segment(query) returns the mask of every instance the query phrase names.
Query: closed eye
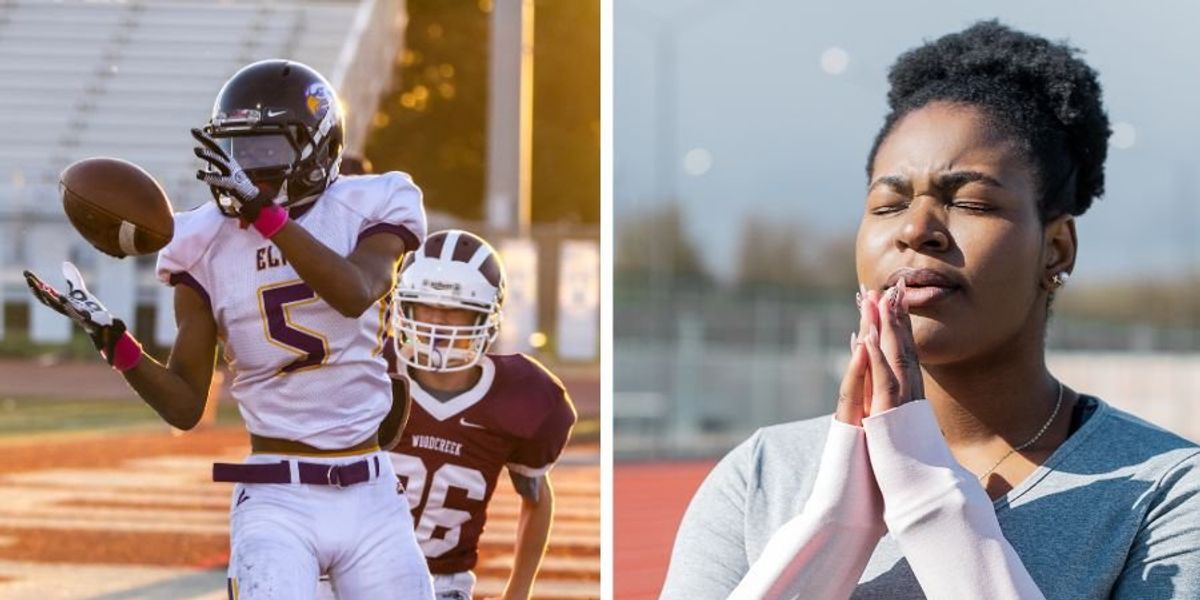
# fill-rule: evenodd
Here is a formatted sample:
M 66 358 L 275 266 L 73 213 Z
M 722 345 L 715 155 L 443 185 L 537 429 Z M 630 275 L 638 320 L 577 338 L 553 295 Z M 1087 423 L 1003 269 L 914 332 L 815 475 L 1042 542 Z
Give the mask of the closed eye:
M 983 213 L 996 211 L 996 207 L 988 203 L 975 201 L 955 201 L 950 204 L 954 208 L 964 210 L 971 212 Z
M 873 215 L 885 215 L 897 213 L 907 208 L 909 203 L 907 202 L 896 202 L 882 205 L 871 208 L 869 212 Z
M 886 215 L 899 212 L 907 208 L 911 204 L 912 199 L 910 190 L 902 189 L 897 189 L 885 178 L 881 185 L 876 186 L 869 196 L 867 203 L 869 213 L 873 215 Z

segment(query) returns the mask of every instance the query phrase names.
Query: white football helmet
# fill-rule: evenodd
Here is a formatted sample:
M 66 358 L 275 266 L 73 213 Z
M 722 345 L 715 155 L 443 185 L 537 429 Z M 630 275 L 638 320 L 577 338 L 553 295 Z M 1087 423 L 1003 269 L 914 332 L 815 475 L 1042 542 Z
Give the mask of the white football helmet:
M 420 248 L 408 254 L 401 265 L 395 295 L 397 306 L 395 323 L 397 356 L 403 364 L 427 371 L 446 372 L 465 370 L 477 364 L 497 336 L 501 319 L 501 308 L 505 293 L 505 274 L 499 253 L 482 238 L 463 230 L 446 230 L 430 234 Z M 461 326 L 432 323 L 414 320 L 413 304 L 422 304 L 443 308 L 465 309 L 479 313 L 474 324 Z

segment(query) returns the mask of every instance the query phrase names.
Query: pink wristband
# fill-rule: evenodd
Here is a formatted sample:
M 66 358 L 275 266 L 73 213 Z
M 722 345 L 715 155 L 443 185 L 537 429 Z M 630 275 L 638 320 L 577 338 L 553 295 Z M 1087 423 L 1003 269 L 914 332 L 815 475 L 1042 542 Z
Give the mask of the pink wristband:
M 268 239 L 272 237 L 280 231 L 288 221 L 288 211 L 284 207 L 277 205 L 272 205 L 261 209 L 258 217 L 252 225 L 263 237 Z
M 138 341 L 126 330 L 114 346 L 114 356 L 111 362 L 113 368 L 120 372 L 124 372 L 135 367 L 140 362 L 142 355 L 142 347 Z

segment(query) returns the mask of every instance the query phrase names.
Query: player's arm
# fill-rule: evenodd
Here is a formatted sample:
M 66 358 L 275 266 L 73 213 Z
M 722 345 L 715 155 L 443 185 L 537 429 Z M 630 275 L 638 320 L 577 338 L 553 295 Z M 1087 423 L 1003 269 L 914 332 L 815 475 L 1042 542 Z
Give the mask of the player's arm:
M 523 600 L 529 597 L 546 548 L 554 511 L 554 494 L 548 473 L 567 444 L 577 417 L 566 388 L 547 370 L 531 360 L 535 367 L 545 374 L 541 376 L 546 403 L 540 405 L 543 416 L 541 424 L 510 456 L 507 466 L 514 486 L 522 500 L 519 516 L 513 568 L 505 589 L 504 598 Z
M 394 287 L 396 269 L 403 254 L 406 250 L 404 242 L 399 236 L 388 233 L 380 233 L 363 238 L 349 256 L 344 257 L 330 249 L 290 219 L 271 239 L 281 251 L 289 263 L 314 292 L 342 315 L 353 318 L 360 316 Z
M 202 414 L 214 367 L 217 336 L 216 324 L 206 303 L 197 292 L 186 286 L 176 286 L 175 291 L 175 306 L 178 334 L 167 366 L 162 365 L 146 354 L 122 321 L 111 314 L 96 297 L 91 295 L 74 265 L 64 262 L 63 273 L 68 285 L 68 294 L 63 294 L 33 273 L 25 271 L 25 278 L 35 298 L 48 307 L 67 317 L 84 329 L 107 362 L 123 375 L 136 392 L 170 424 L 181 429 L 189 429 L 195 426 Z
M 174 305 L 177 329 L 175 341 L 165 366 L 146 354 L 133 368 L 123 371 L 124 378 L 134 389 L 168 424 L 183 430 L 192 429 L 199 421 L 203 413 L 215 365 L 217 342 L 217 327 L 209 307 L 196 291 L 185 285 L 177 285 L 174 289 Z
M 533 584 L 545 552 L 553 518 L 554 508 L 554 495 L 548 474 L 533 478 L 510 472 L 510 477 L 521 498 L 521 505 L 518 523 L 513 568 L 506 585 L 503 596 L 504 600 L 527 600 L 531 595 Z

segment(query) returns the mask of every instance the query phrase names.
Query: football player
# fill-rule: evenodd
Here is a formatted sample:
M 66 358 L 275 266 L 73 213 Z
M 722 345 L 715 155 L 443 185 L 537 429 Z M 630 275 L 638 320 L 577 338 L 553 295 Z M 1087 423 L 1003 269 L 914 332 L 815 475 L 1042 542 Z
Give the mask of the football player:
M 566 443 L 577 416 L 563 384 L 540 363 L 522 354 L 488 354 L 488 350 L 498 333 L 506 280 L 500 257 L 486 241 L 466 231 L 450 230 L 431 234 L 421 248 L 404 258 L 395 294 L 398 307 L 395 330 L 398 360 L 411 379 L 413 403 L 410 419 L 391 458 L 411 505 L 418 539 L 434 577 L 434 589 L 438 599 L 469 600 L 473 592 L 479 540 L 502 466 L 522 499 L 512 567 L 504 592 L 505 599 L 528 599 L 544 553 L 552 521 L 554 496 L 549 473 Z
M 338 177 L 343 143 L 343 114 L 333 87 L 315 70 L 296 62 L 269 59 L 243 67 L 220 89 L 208 125 L 192 132 L 198 144 L 194 152 L 207 166 L 196 175 L 210 187 L 215 201 L 176 216 L 174 239 L 158 255 L 157 276 L 173 287 L 177 335 L 166 365 L 144 354 L 134 337 L 88 292 L 72 267 L 65 296 L 29 273 L 35 296 L 84 326 L 109 362 L 168 423 L 183 430 L 193 427 L 202 414 L 220 339 L 233 374 L 231 391 L 249 431 L 252 453 L 243 464 L 214 464 L 213 480 L 235 482 L 231 503 L 229 596 L 245 600 L 314 598 L 318 573 L 329 572 L 342 599 L 432 598 L 432 581 L 414 536 L 410 510 L 384 449 L 396 442 L 407 408 L 407 382 L 390 378 L 385 353 L 396 267 L 405 252 L 417 248 L 427 229 L 420 191 L 406 174 L 395 172 L 376 176 Z

